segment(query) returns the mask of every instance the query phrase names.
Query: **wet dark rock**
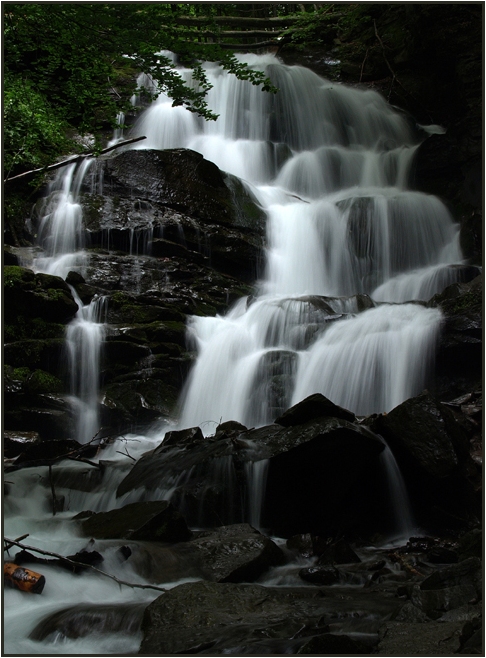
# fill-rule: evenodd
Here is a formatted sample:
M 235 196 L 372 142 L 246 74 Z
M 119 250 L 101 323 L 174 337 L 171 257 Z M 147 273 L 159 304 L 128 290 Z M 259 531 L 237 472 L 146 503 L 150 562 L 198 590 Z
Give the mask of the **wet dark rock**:
M 317 585 L 324 585 L 326 586 L 335 584 L 340 582 L 342 575 L 339 570 L 338 570 L 333 567 L 314 566 L 301 569 L 299 572 L 299 576 L 305 581 Z
M 237 435 L 247 431 L 249 429 L 240 423 L 236 421 L 227 421 L 218 425 L 216 429 L 215 436 L 221 437 L 224 433 L 225 436 Z
M 164 438 L 164 442 L 151 454 L 157 453 L 160 448 L 170 446 L 179 446 L 196 445 L 204 441 L 204 437 L 200 428 L 198 427 L 182 430 L 168 431 Z
M 459 461 L 454 444 L 458 445 L 466 440 L 463 433 L 447 408 L 434 400 L 426 391 L 419 396 L 407 400 L 388 413 L 380 416 L 377 420 L 376 425 L 377 431 L 381 431 L 395 454 L 406 453 L 407 457 L 415 462 L 416 466 L 434 478 L 443 478 L 449 476 L 457 470 Z
M 469 557 L 473 557 L 482 558 L 484 554 L 483 541 L 483 534 L 481 528 L 476 528 L 464 534 L 459 540 L 457 551 L 461 559 L 465 559 Z
M 81 521 L 81 530 L 85 536 L 92 536 L 99 539 L 132 539 L 171 542 L 184 541 L 190 538 L 191 534 L 182 516 L 173 507 L 168 501 L 154 501 L 152 502 L 133 503 L 120 508 L 105 512 L 96 513 Z
M 440 294 L 434 296 L 428 305 L 439 307 L 445 316 L 436 362 L 436 379 L 435 388 L 437 393 L 443 400 L 451 399 L 474 389 L 477 384 L 481 382 L 482 374 L 482 330 L 483 292 L 482 276 L 478 276 L 469 283 L 457 283 L 448 287 Z
M 275 420 L 275 423 L 287 427 L 295 426 L 314 419 L 322 417 L 331 417 L 340 418 L 352 422 L 355 420 L 354 414 L 336 405 L 326 398 L 321 394 L 314 394 L 290 408 L 283 414 Z
M 187 149 L 161 150 L 133 150 L 124 152 L 103 162 L 104 184 L 103 192 L 104 198 L 111 197 L 113 209 L 111 215 L 117 217 L 125 210 L 119 201 L 130 196 L 133 202 L 129 213 L 139 225 L 143 219 L 151 220 L 157 212 L 157 205 L 166 206 L 177 211 L 203 220 L 254 228 L 262 222 L 262 213 L 255 208 L 253 222 L 249 215 L 248 206 L 252 201 L 251 196 L 242 186 L 239 190 L 232 176 L 227 185 L 229 177 L 221 172 L 216 165 L 204 159 L 202 155 Z M 111 217 L 106 203 L 103 207 L 98 200 L 94 198 L 91 202 L 91 223 L 96 222 L 102 213 L 105 223 Z
M 445 612 L 467 604 L 481 596 L 482 586 L 482 578 L 481 561 L 477 558 L 468 558 L 468 559 L 436 571 L 422 581 L 421 585 L 415 585 L 412 592 L 411 599 L 412 603 L 422 610 L 427 616 L 433 619 L 438 619 Z
M 450 409 L 425 391 L 417 397 L 407 400 L 387 414 L 380 415 L 371 424 L 372 429 L 383 436 L 392 450 L 405 479 L 415 512 L 425 525 L 437 532 L 444 523 L 457 528 L 473 523 L 479 512 L 479 500 L 475 491 L 475 481 L 470 472 L 474 465 L 469 454 L 469 437 L 462 424 L 458 422 Z
M 393 621 L 389 621 L 384 624 L 380 631 L 380 641 L 375 652 L 377 655 L 392 656 L 415 656 L 419 655 L 442 656 L 450 656 L 457 652 L 460 647 L 460 638 L 463 624 L 456 622 L 425 623 Z
M 19 394 L 14 396 L 5 396 L 6 408 L 4 412 L 4 420 L 5 428 L 9 430 L 17 430 L 27 432 L 33 431 L 39 434 L 43 442 L 49 441 L 54 437 L 61 440 L 67 439 L 72 435 L 73 423 L 72 410 L 67 400 L 62 396 L 52 394 L 32 395 Z
M 4 271 L 4 288 L 5 322 L 11 324 L 18 324 L 18 318 L 39 318 L 48 323 L 66 323 L 76 314 L 78 307 L 72 296 L 70 288 L 62 278 L 46 274 L 36 273 L 23 267 L 13 266 L 5 266 Z
M 265 528 L 270 522 L 277 535 L 288 536 L 301 532 L 324 530 L 331 533 L 353 507 L 358 515 L 355 497 L 347 498 L 352 488 L 362 486 L 373 489 L 374 473 L 372 465 L 378 465 L 378 456 L 383 449 L 383 442 L 366 428 L 341 419 L 328 417 L 315 419 L 301 425 L 285 428 L 279 425 L 272 425 L 253 430 L 219 433 L 202 441 L 174 442 L 172 438 L 139 460 L 117 488 L 118 497 L 141 486 L 150 490 L 163 486 L 173 490 L 172 499 L 176 506 L 183 505 L 181 510 L 191 523 L 214 525 L 244 520 L 246 512 L 243 502 L 248 496 L 248 471 L 256 463 L 268 460 L 268 476 L 262 524 Z M 321 501 L 332 497 L 333 506 L 322 506 Z M 220 477 L 225 472 L 225 483 Z
M 271 567 L 283 564 L 285 560 L 283 552 L 275 543 L 248 524 L 237 524 L 218 528 L 190 541 L 190 547 L 201 567 L 206 579 L 219 582 L 253 582 Z
M 408 600 L 405 604 L 394 618 L 394 621 L 400 622 L 413 623 L 425 623 L 430 621 L 429 617 L 420 609 Z
M 78 455 L 91 456 L 96 452 L 97 448 L 93 446 L 84 445 L 72 439 L 59 439 L 55 440 L 47 440 L 26 446 L 16 461 L 16 466 L 25 465 L 36 465 L 40 463 L 46 463 Z
M 445 613 L 440 617 L 440 621 L 469 621 L 476 622 L 482 619 L 483 606 L 480 602 L 473 604 L 464 604 Z
M 438 546 L 430 550 L 427 555 L 427 560 L 432 563 L 441 564 L 450 564 L 458 562 L 458 556 L 456 551 L 443 547 Z
M 36 625 L 29 635 L 30 639 L 37 641 L 52 640 L 58 640 L 66 638 L 73 639 L 99 633 L 122 633 L 133 634 L 139 632 L 145 604 L 110 604 L 102 605 L 90 603 L 91 604 L 81 604 L 54 613 L 49 615 Z
M 289 550 L 297 552 L 301 554 L 306 557 L 310 557 L 314 552 L 312 537 L 309 533 L 305 534 L 301 534 L 295 535 L 286 540 L 286 546 Z
M 432 590 L 443 589 L 449 587 L 460 586 L 466 581 L 470 580 L 476 587 L 480 588 L 481 574 L 481 563 L 478 558 L 472 557 L 436 571 L 424 580 L 420 586 L 420 590 Z
M 319 655 L 353 655 L 370 654 L 370 649 L 357 639 L 348 636 L 343 634 L 337 635 L 329 633 L 324 634 L 312 637 L 303 644 L 297 651 L 298 655 L 304 654 Z
M 318 563 L 319 565 L 332 564 L 342 565 L 343 564 L 360 563 L 361 559 L 344 539 L 340 539 L 322 546 L 315 542 L 314 545 L 314 550 L 317 555 L 319 555 Z
M 356 611 L 368 607 L 360 591 L 353 600 L 343 595 L 343 590 L 332 588 L 321 590 L 312 587 L 277 588 L 228 583 L 202 582 L 179 585 L 157 599 L 147 607 L 142 624 L 144 636 L 140 649 L 141 654 L 165 655 L 195 653 L 203 655 L 282 655 L 286 653 L 295 653 L 313 637 L 318 638 L 329 631 L 329 624 L 336 619 L 352 619 Z M 390 615 L 400 604 L 392 598 L 379 596 L 379 615 Z M 330 638 L 327 647 L 337 646 L 341 641 Z M 320 646 L 327 646 L 325 638 Z
M 34 444 L 39 444 L 41 440 L 39 434 L 36 432 L 28 432 L 4 430 L 3 435 L 3 442 L 4 456 L 8 458 L 16 457 L 26 450 L 26 446 Z

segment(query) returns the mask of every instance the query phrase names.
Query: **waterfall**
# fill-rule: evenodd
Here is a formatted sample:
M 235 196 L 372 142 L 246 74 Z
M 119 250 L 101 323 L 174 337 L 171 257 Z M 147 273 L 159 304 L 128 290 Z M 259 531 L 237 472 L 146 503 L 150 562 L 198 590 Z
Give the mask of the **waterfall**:
M 445 205 L 436 197 L 410 189 L 409 179 L 414 153 L 425 135 L 439 132 L 439 127 L 416 126 L 373 91 L 348 87 L 323 79 L 305 68 L 285 66 L 272 54 L 240 56 L 240 60 L 264 70 L 280 90 L 275 96 L 225 73 L 215 64 L 204 65 L 211 85 L 207 103 L 221 118 L 208 123 L 172 103 L 163 93 L 144 111 L 131 134 L 148 136 L 132 148 L 188 148 L 197 150 L 222 169 L 242 178 L 267 214 L 266 267 L 251 297 L 239 299 L 223 317 L 188 317 L 187 333 L 198 354 L 182 395 L 180 427 L 200 426 L 209 431 L 224 420 L 236 420 L 249 427 L 269 424 L 286 409 L 316 391 L 359 415 L 386 412 L 423 389 L 431 370 L 442 320 L 441 312 L 421 304 L 456 279 L 461 258 L 458 229 Z M 117 499 L 114 491 L 136 460 L 160 444 L 161 436 L 128 436 L 125 457 L 116 442 L 103 451 L 104 473 L 86 463 L 73 465 L 101 479 L 98 487 L 56 485 L 58 497 L 66 495 L 66 511 L 52 517 L 52 496 L 47 467 L 32 467 L 9 473 L 14 494 L 5 498 L 5 535 L 12 538 L 29 535 L 29 545 L 68 556 L 89 546 L 72 521 L 75 512 L 106 510 L 152 496 L 142 487 Z M 47 564 L 41 567 L 48 583 L 42 599 L 11 590 L 6 595 L 5 616 L 9 655 L 60 654 L 135 655 L 142 637 L 128 633 L 40 643 L 28 637 L 37 622 L 51 613 L 79 603 L 93 607 L 99 602 L 148 604 L 158 592 L 125 588 L 87 573 L 74 576 Z M 78 166 L 71 163 L 58 172 L 40 209 L 38 245 L 42 252 L 34 260 L 32 269 L 66 278 L 70 270 L 85 274 L 88 262 L 83 239 L 83 217 L 78 195 L 89 174 L 98 182 L 91 159 Z M 98 432 L 99 362 L 104 333 L 105 300 L 99 296 L 87 306 L 75 295 L 80 310 L 66 330 L 66 362 L 69 369 L 77 439 L 86 443 Z M 269 460 L 256 457 L 237 474 L 231 454 L 216 458 L 204 474 L 210 485 L 219 482 L 226 495 L 223 506 L 228 518 L 260 526 Z M 393 453 L 387 449 L 382 455 L 394 508 L 401 520 L 398 530 L 403 537 L 414 527 Z M 152 583 L 120 558 L 118 543 L 109 541 L 96 542 L 105 557 L 103 569 L 129 582 Z M 181 513 L 200 500 L 184 495 L 183 486 L 205 463 L 163 479 L 152 498 L 169 499 L 180 489 Z M 130 235 L 130 254 L 149 253 L 151 232 Z M 141 75 L 139 86 L 153 91 L 152 80 Z M 180 67 L 180 75 L 189 82 L 190 72 Z M 242 503 L 235 513 L 233 499 Z
M 87 255 L 84 249 L 84 234 L 82 206 L 79 201 L 80 192 L 94 161 L 86 158 L 78 167 L 75 163 L 61 168 L 48 188 L 48 192 L 39 209 L 40 219 L 37 241 L 43 252 L 33 260 L 33 269 L 38 272 L 43 272 L 59 276 L 65 279 L 71 270 L 84 275 L 87 265 Z M 100 352 L 104 334 L 104 299 L 96 297 L 87 306 L 82 302 L 73 287 L 70 288 L 79 308 L 75 318 L 66 328 L 65 347 L 67 358 L 72 407 L 75 421 L 74 436 L 80 443 L 88 443 L 100 430 L 98 414 L 99 370 Z M 96 184 L 96 172 L 93 171 L 92 186 Z
M 383 465 L 388 487 L 390 503 L 393 509 L 393 514 L 395 525 L 393 536 L 388 541 L 400 542 L 407 541 L 412 535 L 416 527 L 408 495 L 403 477 L 392 451 L 385 441 L 385 449 L 380 455 L 380 459 Z
M 70 377 L 72 399 L 76 422 L 75 435 L 78 441 L 84 444 L 93 439 L 100 429 L 98 407 L 98 400 L 101 344 L 104 336 L 104 327 L 103 322 L 105 314 L 106 298 L 102 297 L 94 298 L 89 305 L 83 305 L 73 289 L 73 295 L 78 304 L 79 308 L 75 318 L 68 326 L 66 332 L 66 347 Z
M 162 93 L 135 126 L 135 134 L 147 134 L 147 141 L 135 148 L 185 147 L 197 150 L 224 170 L 241 177 L 268 214 L 266 268 L 251 304 L 241 300 L 223 317 L 188 319 L 188 333 L 199 355 L 183 394 L 181 426 L 187 427 L 208 421 L 237 420 L 249 426 L 270 423 L 283 409 L 314 392 L 322 392 L 334 402 L 362 415 L 387 411 L 424 388 L 431 368 L 441 325 L 441 312 L 416 302 L 425 301 L 457 279 L 457 265 L 462 262 L 457 226 L 439 198 L 410 189 L 409 182 L 414 153 L 429 131 L 388 106 L 382 96 L 370 90 L 349 88 L 322 78 L 303 67 L 282 65 L 274 55 L 241 55 L 240 60 L 264 70 L 280 90 L 276 95 L 262 93 L 258 88 L 229 76 L 213 63 L 205 66 L 212 88 L 207 96 L 210 107 L 221 116 L 216 122 L 205 122 L 172 105 Z M 357 295 L 366 296 L 365 312 L 353 307 Z M 180 75 L 190 84 L 190 72 L 181 68 Z

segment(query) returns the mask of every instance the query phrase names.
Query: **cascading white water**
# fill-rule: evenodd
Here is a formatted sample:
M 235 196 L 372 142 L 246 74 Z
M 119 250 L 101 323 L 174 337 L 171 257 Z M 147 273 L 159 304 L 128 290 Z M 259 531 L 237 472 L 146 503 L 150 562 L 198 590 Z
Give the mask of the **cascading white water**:
M 186 147 L 195 149 L 223 169 L 244 179 L 268 214 L 266 271 L 256 301 L 247 306 L 243 299 L 224 317 L 189 319 L 189 333 L 198 350 L 198 358 L 183 396 L 182 426 L 233 419 L 251 426 L 271 422 L 282 408 L 318 391 L 358 414 L 387 411 L 423 388 L 434 354 L 441 323 L 441 312 L 410 303 L 399 307 L 396 303 L 427 299 L 457 278 L 453 265 L 462 262 L 457 227 L 444 204 L 436 197 L 407 189 L 413 155 L 427 132 L 393 109 L 374 91 L 350 88 L 325 80 L 305 68 L 284 66 L 271 54 L 261 56 L 247 55 L 240 59 L 265 71 L 280 90 L 277 95 L 266 94 L 250 84 L 236 80 L 211 63 L 205 68 L 213 88 L 207 97 L 211 108 L 221 116 L 216 123 L 206 123 L 174 107 L 163 95 L 146 111 L 135 131 L 147 135 L 147 141 L 136 148 Z M 357 315 L 352 301 L 356 294 L 366 294 L 374 301 L 365 313 Z M 319 314 L 309 296 L 332 297 L 328 312 Z M 189 72 L 181 69 L 181 75 L 189 82 Z
M 76 422 L 75 435 L 78 441 L 83 444 L 87 443 L 96 437 L 100 429 L 98 406 L 98 400 L 101 346 L 104 335 L 105 297 L 96 297 L 89 305 L 83 305 L 73 288 L 73 295 L 78 304 L 79 308 L 75 318 L 68 326 L 66 332 L 66 343 L 73 404 Z
M 84 249 L 84 235 L 82 206 L 79 202 L 80 191 L 93 163 L 93 159 L 85 159 L 78 168 L 75 163 L 60 169 L 51 185 L 39 212 L 41 216 L 38 237 L 38 242 L 44 253 L 35 258 L 32 265 L 34 270 L 59 276 L 65 279 L 70 271 L 85 273 L 87 262 L 87 255 Z M 71 398 L 75 421 L 74 436 L 80 443 L 88 443 L 100 430 L 98 415 L 99 367 L 100 350 L 104 334 L 103 298 L 94 298 L 91 303 L 84 305 L 75 290 L 71 288 L 75 300 L 78 305 L 78 312 L 66 330 L 66 348 L 69 369 Z

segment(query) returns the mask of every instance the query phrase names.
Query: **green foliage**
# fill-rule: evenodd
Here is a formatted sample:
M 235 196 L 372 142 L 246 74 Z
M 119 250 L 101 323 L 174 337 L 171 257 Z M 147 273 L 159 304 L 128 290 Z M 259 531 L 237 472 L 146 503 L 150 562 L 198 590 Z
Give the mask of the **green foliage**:
M 130 100 L 136 89 L 136 73 L 143 72 L 151 75 L 160 90 L 172 97 L 174 105 L 183 106 L 207 119 L 216 119 L 215 115 L 207 105 L 206 94 L 210 86 L 200 61 L 218 61 L 226 70 L 266 91 L 276 91 L 262 72 L 253 70 L 217 45 L 199 42 L 197 29 L 191 31 L 176 22 L 181 14 L 202 17 L 210 27 L 216 8 L 210 4 L 156 3 L 32 3 L 4 3 L 4 71 L 5 79 L 4 112 L 5 173 L 51 164 L 57 155 L 73 150 L 73 143 L 65 137 L 71 131 L 94 134 L 96 141 L 95 148 L 99 149 L 104 132 L 114 127 L 116 114 L 131 107 Z M 186 85 L 170 59 L 163 54 L 164 49 L 178 54 L 183 62 L 193 68 L 193 83 Z
M 4 80 L 4 96 L 3 111 L 4 133 L 4 166 L 6 174 L 24 163 L 30 166 L 39 167 L 50 164 L 59 152 L 70 149 L 71 143 L 65 136 L 67 129 L 67 123 L 58 117 L 51 106 L 43 95 L 35 90 L 30 82 L 18 77 L 7 75 Z

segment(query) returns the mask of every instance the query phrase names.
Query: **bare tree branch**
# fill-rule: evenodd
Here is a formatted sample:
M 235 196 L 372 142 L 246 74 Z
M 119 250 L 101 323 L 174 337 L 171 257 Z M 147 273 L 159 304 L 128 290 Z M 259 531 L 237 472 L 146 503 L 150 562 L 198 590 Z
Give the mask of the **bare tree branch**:
M 51 556 L 78 567 L 89 568 L 96 572 L 109 578 L 120 584 L 134 588 L 147 589 L 152 589 L 163 592 L 167 591 L 166 589 L 157 586 L 132 583 L 118 579 L 118 578 L 91 565 L 84 564 L 70 559 L 54 552 L 44 550 L 22 544 L 21 542 L 4 537 L 4 541 L 10 546 L 16 545 L 24 550 L 29 550 L 44 555 Z
M 100 155 L 103 155 L 113 150 L 129 144 L 137 142 L 146 139 L 145 135 L 138 137 L 123 141 L 102 150 L 98 153 L 92 152 L 75 156 L 73 156 L 67 160 L 44 167 L 25 172 L 4 180 L 4 183 L 24 177 L 33 174 L 55 170 L 64 166 L 81 161 L 86 158 L 91 157 L 96 157 Z

